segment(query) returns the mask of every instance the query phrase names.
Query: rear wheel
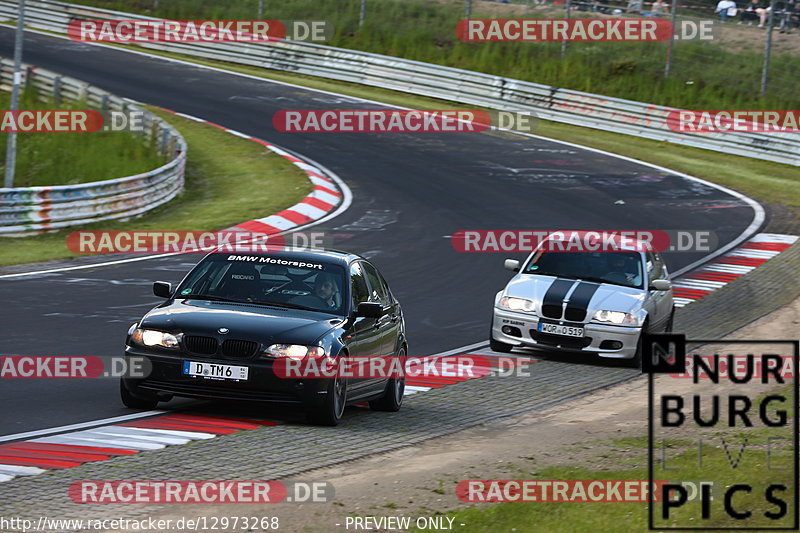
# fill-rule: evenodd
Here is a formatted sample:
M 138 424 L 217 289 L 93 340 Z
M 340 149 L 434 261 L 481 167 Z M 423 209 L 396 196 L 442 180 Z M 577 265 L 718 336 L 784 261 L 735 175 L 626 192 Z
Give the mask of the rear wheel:
M 383 396 L 375 400 L 369 402 L 370 408 L 377 411 L 395 412 L 400 410 L 403 400 L 405 384 L 405 378 L 402 376 L 389 379 Z M 398 357 L 403 365 L 405 365 L 406 348 L 402 347 L 398 353 Z
M 130 392 L 122 380 L 120 380 L 120 394 L 122 403 L 129 408 L 150 410 L 155 408 L 159 401 L 156 396 L 146 396 L 139 394 L 134 394 Z
M 330 426 L 336 426 L 342 418 L 347 399 L 347 387 L 346 380 L 339 375 L 330 380 L 325 398 L 321 406 L 308 413 L 308 418 L 310 422 L 317 425 Z

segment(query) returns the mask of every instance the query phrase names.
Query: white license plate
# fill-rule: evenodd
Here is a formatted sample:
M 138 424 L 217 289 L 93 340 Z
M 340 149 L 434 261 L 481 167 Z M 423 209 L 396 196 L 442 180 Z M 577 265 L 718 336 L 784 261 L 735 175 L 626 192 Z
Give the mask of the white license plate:
M 211 379 L 219 379 L 241 381 L 246 381 L 248 378 L 248 367 L 227 365 L 203 362 L 184 361 L 183 366 L 183 374 L 196 377 L 201 377 Z
M 573 337 L 584 337 L 584 328 L 564 325 L 542 323 L 538 323 L 538 331 L 543 333 Z

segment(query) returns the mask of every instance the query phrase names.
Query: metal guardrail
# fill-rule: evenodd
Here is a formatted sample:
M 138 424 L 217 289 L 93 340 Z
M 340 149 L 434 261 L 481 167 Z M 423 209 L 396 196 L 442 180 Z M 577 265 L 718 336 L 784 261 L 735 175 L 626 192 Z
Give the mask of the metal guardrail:
M 721 132 L 708 134 L 675 132 L 668 128 L 666 118 L 672 108 L 558 88 L 514 79 L 370 53 L 299 42 L 284 41 L 275 43 L 148 43 L 136 45 L 145 48 L 356 83 L 505 111 L 534 113 L 543 119 L 716 151 L 800 166 L 800 133 L 759 133 Z M 30 27 L 65 34 L 69 23 L 73 19 L 111 20 L 116 19 L 153 19 L 144 16 L 59 2 L 28 0 L 26 10 L 26 22 Z M 0 1 L 0 20 L 14 21 L 17 5 L 15 1 Z
M 156 116 L 135 105 L 81 81 L 45 70 L 28 66 L 24 72 L 23 83 L 37 91 L 40 98 L 47 101 L 79 101 L 104 113 L 114 111 L 125 112 L 142 112 L 144 134 L 156 143 L 162 154 L 169 154 L 170 162 L 149 172 L 121 178 L 73 185 L 0 188 L 0 236 L 21 236 L 99 221 L 132 217 L 166 203 L 183 189 L 186 155 L 186 144 L 179 132 Z M 10 89 L 13 76 L 13 61 L 2 59 L 0 63 L 0 89 Z

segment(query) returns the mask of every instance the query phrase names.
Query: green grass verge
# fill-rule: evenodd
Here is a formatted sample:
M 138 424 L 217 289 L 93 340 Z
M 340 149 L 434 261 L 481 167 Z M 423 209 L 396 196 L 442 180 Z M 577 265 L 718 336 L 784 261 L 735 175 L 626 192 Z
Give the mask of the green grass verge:
M 213 127 L 157 110 L 151 110 L 178 128 L 187 141 L 189 157 L 187 166 L 185 190 L 170 202 L 129 221 L 102 222 L 27 238 L 0 238 L 0 266 L 65 258 L 78 256 L 67 249 L 65 242 L 68 233 L 79 230 L 175 230 L 218 230 L 255 218 L 263 217 L 282 210 L 298 202 L 313 189 L 305 173 L 286 159 L 267 150 L 259 144 L 233 135 Z
M 461 42 L 455 34 L 456 23 L 464 17 L 463 2 L 441 2 L 425 0 L 369 0 L 365 25 L 359 26 L 360 1 L 355 0 L 293 0 L 289 2 L 266 1 L 265 18 L 285 20 L 312 19 L 329 21 L 335 33 L 326 44 L 516 78 L 543 84 L 663 105 L 707 109 L 796 109 L 800 104 L 800 95 L 795 89 L 800 59 L 793 53 L 774 53 L 771 72 L 772 83 L 766 96 L 759 95 L 763 46 L 746 46 L 731 50 L 728 46 L 705 42 L 679 42 L 675 48 L 672 77 L 664 77 L 667 42 L 619 42 L 571 43 L 566 58 L 561 58 L 561 42 Z M 152 0 L 81 0 L 85 4 L 172 19 L 253 19 L 257 13 L 257 0 L 230 0 L 223 3 L 212 0 L 181 0 L 154 4 Z M 483 2 L 474 2 L 472 18 L 488 18 L 495 16 Z M 544 13 L 537 10 L 527 16 L 534 18 L 553 18 L 553 12 Z
M 779 203 L 789 206 L 796 215 L 800 215 L 800 170 L 796 167 L 717 152 L 587 128 L 540 120 L 536 134 L 546 137 L 607 151 L 665 167 L 729 187 L 764 202 Z M 299 75 L 216 61 L 148 50 L 147 52 L 159 55 L 296 85 L 344 94 L 394 105 L 419 109 L 464 109 L 464 105 L 384 89 Z
M 69 132 L 33 132 L 17 134 L 17 156 L 15 168 L 15 187 L 22 187 L 75 184 L 122 177 L 149 171 L 162 165 L 167 161 L 148 143 L 143 141 L 140 135 L 128 132 L 100 132 L 91 133 Z M 25 90 L 21 95 L 19 109 L 42 109 L 46 110 L 87 109 L 86 105 L 79 102 L 61 105 L 37 100 L 33 90 Z M 0 133 L 0 162 L 5 168 L 7 133 Z M 0 109 L 9 109 L 10 92 L 0 92 Z

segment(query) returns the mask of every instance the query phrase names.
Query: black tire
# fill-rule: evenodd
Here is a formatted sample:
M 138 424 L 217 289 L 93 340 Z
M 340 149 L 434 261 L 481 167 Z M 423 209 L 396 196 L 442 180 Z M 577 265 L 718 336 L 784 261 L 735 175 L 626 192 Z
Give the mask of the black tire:
M 121 379 L 120 382 L 120 395 L 122 403 L 128 408 L 150 410 L 155 408 L 159 402 L 158 398 L 155 395 L 151 396 L 144 396 L 137 394 L 136 395 L 130 392 Z
M 490 330 L 490 334 L 489 345 L 491 350 L 496 352 L 503 353 L 508 353 L 512 351 L 513 345 L 508 344 L 495 340 L 492 335 Z
M 672 310 L 664 331 L 666 333 L 670 333 L 673 331 L 674 325 L 675 309 L 673 308 Z
M 308 420 L 313 424 L 324 426 L 336 426 L 341 419 L 347 402 L 347 384 L 345 379 L 337 376 L 330 380 L 328 387 L 327 393 L 323 402 L 320 406 L 307 413 Z
M 648 322 L 646 321 L 644 323 L 639 337 L 637 343 L 636 351 L 634 357 L 628 361 L 628 366 L 641 370 L 642 368 L 643 340 L 642 340 L 645 333 L 648 332 Z
M 370 401 L 369 405 L 372 410 L 387 412 L 396 412 L 400 410 L 403 400 L 405 385 L 405 377 L 399 377 L 397 378 L 392 378 L 388 380 L 384 394 L 380 398 Z M 404 364 L 405 362 L 406 350 L 403 346 L 398 352 L 398 356 Z

